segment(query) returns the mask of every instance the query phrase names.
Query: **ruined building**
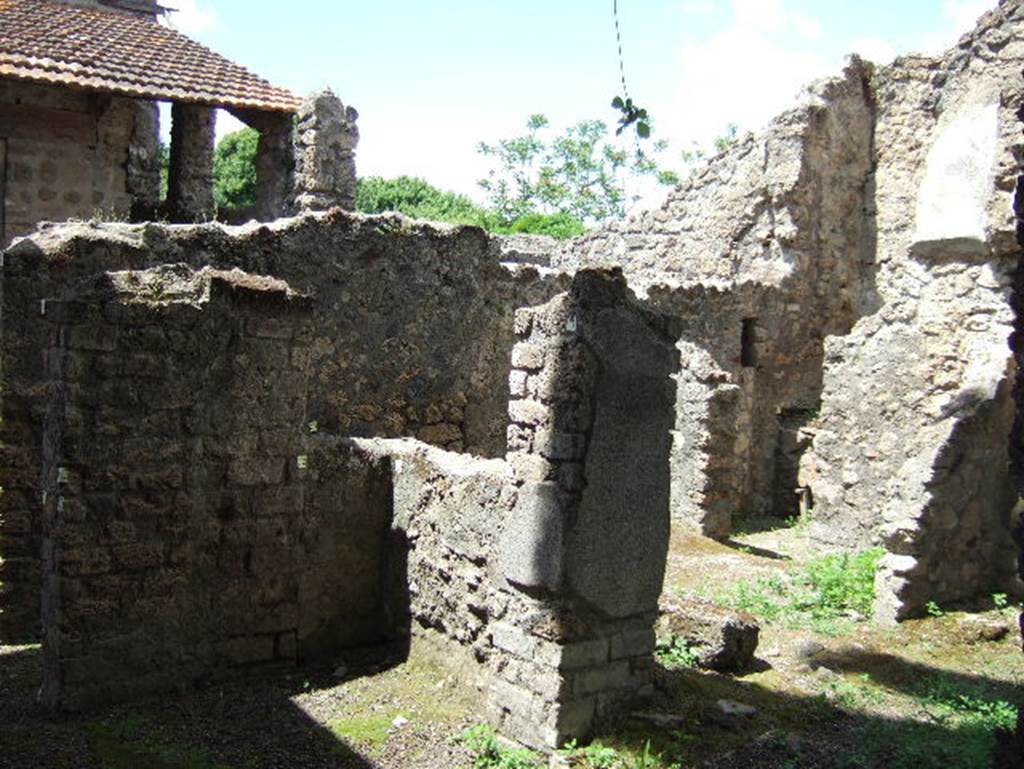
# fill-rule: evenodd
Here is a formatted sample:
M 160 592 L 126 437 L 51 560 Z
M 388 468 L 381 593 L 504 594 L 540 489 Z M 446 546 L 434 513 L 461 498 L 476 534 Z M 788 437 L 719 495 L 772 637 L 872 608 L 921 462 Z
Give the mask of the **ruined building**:
M 256 211 L 245 212 L 265 220 L 314 207 L 326 195 L 332 204 L 352 206 L 355 179 L 352 152 L 357 137 L 353 113 L 326 96 L 304 105 L 293 93 L 273 85 L 156 21 L 161 9 L 154 0 L 107 0 L 103 2 L 44 0 L 3 0 L 0 9 L 0 247 L 33 230 L 39 221 L 75 218 L 200 221 L 214 218 L 212 171 L 216 108 L 222 108 L 260 132 L 257 166 L 260 193 Z M 161 200 L 159 138 L 157 101 L 170 101 L 172 119 L 167 200 Z M 311 173 L 329 150 L 335 168 L 327 175 Z M 333 121 L 332 130 L 319 132 L 317 146 L 305 135 L 326 121 Z M 293 122 L 298 118 L 307 130 L 293 137 Z
M 483 231 L 331 211 L 249 226 L 82 223 L 44 228 L 5 251 L 2 276 L 3 492 L 0 523 L 5 640 L 44 628 L 45 702 L 72 709 L 184 683 L 197 685 L 259 664 L 327 657 L 348 646 L 426 633 L 471 651 L 487 684 L 491 715 L 508 736 L 549 748 L 650 693 L 655 618 L 671 524 L 725 537 L 739 515 L 808 513 L 813 537 L 825 548 L 885 547 L 877 618 L 889 621 L 979 592 L 1018 591 L 1010 531 L 1021 475 L 1017 399 L 1020 171 L 1024 0 L 1005 0 L 943 57 L 905 57 L 881 68 L 854 59 L 840 76 L 812 86 L 801 104 L 711 162 L 660 209 L 530 255 Z

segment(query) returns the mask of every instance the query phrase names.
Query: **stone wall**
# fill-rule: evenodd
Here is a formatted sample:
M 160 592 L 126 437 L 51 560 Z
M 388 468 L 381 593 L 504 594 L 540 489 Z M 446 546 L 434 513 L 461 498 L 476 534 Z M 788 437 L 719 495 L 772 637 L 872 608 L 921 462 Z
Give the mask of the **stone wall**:
M 6 475 L 4 500 L 41 527 L 45 703 L 71 711 L 149 691 L 197 685 L 256 666 L 334 655 L 346 647 L 430 631 L 473 651 L 488 689 L 493 718 L 505 733 L 533 746 L 551 749 L 652 692 L 653 630 L 669 541 L 669 464 L 677 358 L 673 323 L 638 303 L 617 272 L 583 271 L 572 279 L 494 263 L 491 246 L 479 231 L 417 226 L 415 240 L 392 226 L 406 221 L 336 213 L 255 229 L 89 225 L 48 229 L 5 253 L 4 310 L 19 319 L 3 327 L 7 456 L 24 459 L 25 476 Z M 426 357 L 382 357 L 375 333 L 376 311 L 392 335 L 449 363 L 443 374 L 508 393 L 501 415 L 486 412 L 491 399 L 451 398 L 437 410 L 459 437 L 440 436 L 448 451 L 414 439 L 348 438 L 352 422 L 332 421 L 323 409 L 326 393 L 353 392 L 360 380 L 403 385 L 408 399 L 450 382 L 425 379 Z M 469 456 L 464 448 L 504 453 L 486 441 L 494 434 L 508 447 L 508 459 Z M 472 277 L 479 308 L 446 287 Z M 330 369 L 318 347 L 332 343 L 348 365 Z M 408 378 L 385 367 L 400 364 L 415 367 Z M 363 246 L 391 264 L 360 259 Z M 342 381 L 338 369 L 352 367 L 358 379 Z M 330 268 L 351 261 L 332 285 Z M 501 353 L 480 343 L 510 340 Z M 321 259 L 312 281 L 310 256 Z
M 508 375 L 515 308 L 546 299 L 566 284 L 564 276 L 541 276 L 533 267 L 503 267 L 494 258 L 488 239 L 479 230 L 430 227 L 397 217 L 359 217 L 336 212 L 269 227 L 169 227 L 154 225 L 80 225 L 48 230 L 5 253 L 2 339 L 4 494 L 0 499 L 0 548 L 4 588 L 8 593 L 0 620 L 4 640 L 31 636 L 38 610 L 38 563 L 41 538 L 40 488 L 35 458 L 41 451 L 46 394 L 41 351 L 48 342 L 39 314 L 42 301 L 59 296 L 66 288 L 107 272 L 174 264 L 242 270 L 282 278 L 299 291 L 315 295 L 313 335 L 308 351 L 310 371 L 304 420 L 306 430 L 357 436 L 414 436 L 433 444 L 490 457 L 504 455 L 507 423 Z
M 1009 524 L 1014 495 L 1008 474 L 1010 429 L 1013 422 L 1012 390 L 1017 373 L 1008 344 L 1015 318 L 1008 297 L 1019 255 L 1013 201 L 1022 149 L 1017 111 L 1021 102 L 1020 72 L 1024 61 L 1024 9 L 1015 1 L 992 12 L 944 58 L 904 58 L 878 72 L 873 81 L 877 104 L 875 193 L 877 241 L 869 297 L 861 297 L 861 306 L 874 308 L 846 336 L 827 339 L 823 407 L 811 454 L 807 455 L 800 475 L 814 495 L 813 537 L 826 546 L 861 547 L 881 543 L 888 551 L 878 583 L 880 619 L 900 618 L 923 610 L 926 601 L 953 602 L 980 592 L 1015 590 Z
M 0 139 L 6 142 L 6 178 L 3 205 L 4 232 L 0 233 L 0 247 L 6 246 L 13 238 L 31 232 L 40 220 L 60 221 L 72 218 L 104 218 L 127 219 L 132 210 L 133 193 L 149 201 L 159 198 L 159 176 L 153 174 L 156 136 L 151 104 L 97 93 L 10 81 L 0 79 Z M 140 140 L 140 126 L 148 126 L 146 143 Z M 129 163 L 129 146 L 138 147 Z
M 516 312 L 517 343 L 512 353 L 509 450 L 506 461 L 457 455 L 408 440 L 355 440 L 345 445 L 369 467 L 382 460 L 389 463 L 393 487 L 387 606 L 405 612 L 411 632 L 431 631 L 470 649 L 483 666 L 476 675 L 488 686 L 491 717 L 504 734 L 532 746 L 550 750 L 570 738 L 586 736 L 597 722 L 652 694 L 653 630 L 668 544 L 669 452 L 676 356 L 667 319 L 641 308 L 615 273 L 580 273 L 570 291 L 541 306 Z
M 320 597 L 302 584 L 305 570 L 322 568 L 320 524 L 326 510 L 304 508 L 300 485 L 304 464 L 300 456 L 309 355 L 311 303 L 279 281 L 231 272 L 173 266 L 113 272 L 85 290 L 49 300 L 41 322 L 51 339 L 44 355 L 49 380 L 42 462 L 44 526 L 43 559 L 44 703 L 71 710 L 145 691 L 180 686 L 255 663 L 296 659 L 307 603 Z
M 855 319 L 873 234 L 870 216 L 874 105 L 869 83 L 874 68 L 854 58 L 841 77 L 814 84 L 796 108 L 776 118 L 762 135 L 742 137 L 728 152 L 716 158 L 673 193 L 662 208 L 602 228 L 551 254 L 551 264 L 567 269 L 585 265 L 621 265 L 631 284 L 660 310 L 681 319 L 681 368 L 673 456 L 673 518 L 713 536 L 727 536 L 734 516 L 790 513 L 796 489 L 779 498 L 775 482 L 782 412 L 817 410 L 821 398 L 823 337 L 829 333 L 845 333 Z

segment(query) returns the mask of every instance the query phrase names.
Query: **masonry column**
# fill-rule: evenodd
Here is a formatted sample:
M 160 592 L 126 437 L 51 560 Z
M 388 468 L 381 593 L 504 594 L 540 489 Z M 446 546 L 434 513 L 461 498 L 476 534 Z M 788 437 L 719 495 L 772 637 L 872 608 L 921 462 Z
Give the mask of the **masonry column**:
M 213 195 L 213 158 L 215 134 L 215 110 L 210 107 L 192 104 L 174 103 L 172 107 L 172 123 L 168 195 L 167 204 L 171 220 L 177 222 L 190 222 L 207 221 L 214 218 L 215 210 Z
M 292 192 L 294 165 L 292 146 L 293 113 L 264 113 L 254 125 L 260 133 L 255 161 L 257 180 L 257 216 L 262 222 L 288 215 L 289 198 Z
M 297 114 L 294 141 L 295 164 L 294 191 L 294 206 L 297 212 L 326 210 L 333 207 L 351 210 L 355 209 L 356 179 L 354 152 L 359 136 L 355 122 L 359 116 L 356 110 L 345 106 L 329 89 L 310 96 L 304 103 Z
M 517 310 L 510 388 L 508 455 L 518 485 L 518 500 L 504 526 L 499 546 L 499 572 L 514 596 L 502 620 L 493 626 L 492 641 L 498 653 L 490 695 L 491 716 L 504 734 L 530 746 L 548 749 L 587 735 L 595 722 L 610 718 L 653 692 L 654 621 L 661 591 L 669 538 L 669 456 L 679 358 L 668 320 L 640 308 L 618 272 L 581 271 L 569 292 L 540 307 Z

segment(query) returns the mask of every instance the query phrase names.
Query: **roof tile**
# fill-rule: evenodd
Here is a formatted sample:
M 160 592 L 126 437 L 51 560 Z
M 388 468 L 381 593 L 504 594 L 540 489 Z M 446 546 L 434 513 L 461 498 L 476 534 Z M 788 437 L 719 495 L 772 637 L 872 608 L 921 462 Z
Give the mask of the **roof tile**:
M 52 0 L 0 0 L 0 76 L 46 83 L 73 85 L 140 98 L 180 101 L 246 109 L 295 111 L 301 100 L 289 90 L 275 86 L 180 33 L 133 14 L 70 5 Z

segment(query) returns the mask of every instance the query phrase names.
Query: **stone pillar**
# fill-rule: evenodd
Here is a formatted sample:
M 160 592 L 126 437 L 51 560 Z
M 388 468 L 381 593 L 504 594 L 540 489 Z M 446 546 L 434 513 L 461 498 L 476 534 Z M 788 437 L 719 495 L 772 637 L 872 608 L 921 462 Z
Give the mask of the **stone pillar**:
M 669 460 L 678 356 L 667 320 L 641 308 L 630 295 L 619 272 L 584 271 L 577 276 L 571 291 L 540 307 L 516 312 L 518 341 L 513 350 L 508 455 L 518 483 L 518 499 L 499 541 L 499 571 L 521 601 L 492 630 L 492 641 L 499 653 L 491 694 L 492 719 L 506 735 L 533 747 L 554 748 L 570 738 L 586 736 L 593 724 L 652 693 L 654 629 L 669 540 Z
M 170 218 L 176 222 L 198 222 L 212 220 L 215 214 L 215 207 L 213 195 L 213 160 L 216 111 L 210 107 L 175 102 L 172 107 L 172 121 L 169 178 L 167 205 Z
M 135 117 L 128 152 L 128 160 L 126 166 L 126 189 L 131 198 L 131 217 L 133 221 L 146 221 L 154 219 L 161 202 L 160 176 L 161 168 L 159 133 L 159 116 L 157 104 L 153 102 L 133 101 Z
M 294 138 L 295 171 L 293 204 L 297 212 L 326 210 L 336 206 L 349 211 L 355 209 L 356 181 L 354 150 L 358 141 L 358 130 L 355 124 L 359 114 L 352 108 L 346 107 L 329 89 L 308 97 L 297 114 Z
M 255 161 L 257 181 L 256 217 L 261 221 L 270 221 L 288 215 L 293 184 L 294 164 L 295 160 L 292 149 L 293 123 L 295 117 L 293 113 L 274 113 L 267 112 L 250 115 L 245 121 L 260 133 Z

